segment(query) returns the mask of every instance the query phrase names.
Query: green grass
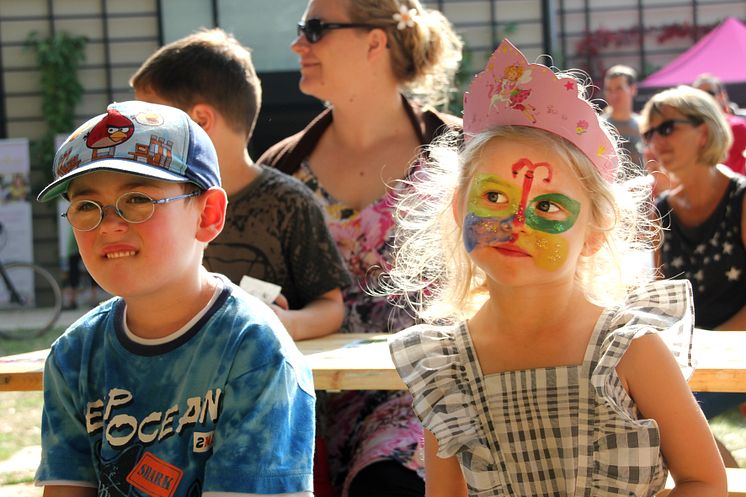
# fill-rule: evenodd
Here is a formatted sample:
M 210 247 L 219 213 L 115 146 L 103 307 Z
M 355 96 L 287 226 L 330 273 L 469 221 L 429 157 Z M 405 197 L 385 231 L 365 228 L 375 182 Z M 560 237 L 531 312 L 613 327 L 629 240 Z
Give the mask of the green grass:
M 746 468 L 746 416 L 743 415 L 738 408 L 734 408 L 712 419 L 710 425 L 712 430 L 715 435 L 731 452 L 741 468 Z
M 0 356 L 11 355 L 42 349 L 48 348 L 56 338 L 60 336 L 65 331 L 66 327 L 54 327 L 43 335 L 39 337 L 20 340 L 0 338 Z
M 24 448 L 40 445 L 40 430 L 43 395 L 41 391 L 33 392 L 0 392 L 0 410 L 3 414 L 0 418 L 0 463 L 9 459 Z M 0 338 L 0 355 L 12 355 L 47 348 L 66 328 L 59 327 L 51 330 L 39 337 L 21 340 L 12 340 Z M 30 469 L 22 469 L 15 471 L 0 471 L 0 487 L 29 482 L 33 481 L 34 471 Z M 41 489 L 27 488 L 23 490 L 24 495 L 41 495 Z M 20 495 L 21 489 L 13 489 L 15 495 Z

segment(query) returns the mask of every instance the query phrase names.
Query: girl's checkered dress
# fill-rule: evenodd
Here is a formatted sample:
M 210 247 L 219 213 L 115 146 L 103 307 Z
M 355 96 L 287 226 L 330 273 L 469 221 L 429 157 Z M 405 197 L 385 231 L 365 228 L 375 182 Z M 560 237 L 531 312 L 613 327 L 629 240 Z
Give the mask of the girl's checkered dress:
M 659 281 L 630 295 L 625 306 L 606 309 L 598 320 L 581 365 L 534 369 L 482 375 L 466 324 L 443 327 L 422 325 L 410 328 L 392 337 L 390 347 L 398 372 L 413 394 L 415 411 L 423 423 L 438 439 L 440 457 L 458 456 L 471 497 L 504 496 L 540 497 L 545 496 L 652 496 L 664 486 L 667 472 L 660 450 L 659 432 L 655 420 L 641 418 L 634 402 L 622 387 L 615 368 L 632 340 L 647 333 L 659 333 L 671 348 L 686 374 L 691 373 L 691 340 L 693 325 L 691 290 L 688 281 Z

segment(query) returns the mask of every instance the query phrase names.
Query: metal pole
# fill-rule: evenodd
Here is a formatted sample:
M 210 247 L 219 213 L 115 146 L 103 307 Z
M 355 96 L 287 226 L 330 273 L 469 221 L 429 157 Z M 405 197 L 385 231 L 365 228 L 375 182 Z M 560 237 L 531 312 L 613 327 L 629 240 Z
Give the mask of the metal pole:
M 4 73 L 4 68 L 2 56 L 2 50 L 0 50 L 0 95 L 3 97 L 0 100 L 0 138 L 8 138 L 7 121 L 6 96 L 4 85 L 4 77 L 1 77 Z M 2 39 L 1 32 L 0 34 L 0 39 Z
M 584 0 L 584 13 L 585 33 L 589 35 L 591 31 L 590 14 L 590 9 L 589 0 Z M 590 53 L 588 53 L 586 62 L 587 64 L 589 74 L 593 75 L 592 59 Z
M 156 3 L 156 13 L 158 29 L 158 47 L 165 45 L 164 38 L 163 12 L 162 1 L 164 0 L 158 0 Z
M 212 27 L 219 27 L 219 11 L 218 0 L 212 0 L 211 4 L 212 6 Z
M 565 7 L 564 0 L 559 0 L 560 6 L 558 14 L 560 17 L 561 45 L 562 55 L 562 59 L 558 65 L 561 67 L 567 67 L 567 37 L 566 30 Z
M 555 23 L 553 13 L 553 0 L 542 0 L 541 5 L 542 12 L 543 52 L 554 58 L 555 54 L 554 53 L 555 27 Z
M 47 0 L 47 8 L 49 25 L 50 31 L 50 35 L 53 36 L 55 35 L 55 31 L 54 14 L 53 0 Z
M 645 74 L 646 61 L 645 42 L 644 40 L 645 34 L 644 11 L 643 2 L 642 0 L 638 0 L 638 18 L 639 48 L 640 70 L 639 75 L 641 76 Z
M 497 23 L 496 8 L 496 1 L 490 1 L 490 15 L 491 23 L 490 21 L 491 43 L 491 50 L 495 48 L 499 44 L 497 39 L 498 37 Z

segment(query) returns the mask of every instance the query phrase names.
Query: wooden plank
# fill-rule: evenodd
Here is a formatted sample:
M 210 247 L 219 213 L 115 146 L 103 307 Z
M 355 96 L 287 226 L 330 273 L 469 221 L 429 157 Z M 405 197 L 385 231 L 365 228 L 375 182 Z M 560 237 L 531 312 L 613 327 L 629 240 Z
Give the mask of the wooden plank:
M 313 371 L 316 389 L 331 391 L 369 389 L 396 390 L 405 388 L 390 359 L 386 341 L 389 335 L 383 334 L 336 334 L 317 339 L 298 342 L 299 349 L 305 356 Z M 696 329 L 693 354 L 697 367 L 689 383 L 693 391 L 746 392 L 746 336 L 746 332 L 715 332 Z M 41 390 L 43 365 L 48 349 L 14 356 L 0 357 L 0 391 Z
M 315 388 L 328 391 L 373 389 L 386 390 L 404 390 L 404 385 L 395 370 L 389 354 L 386 334 L 334 334 L 320 339 L 298 342 L 298 347 L 304 355 L 313 371 Z

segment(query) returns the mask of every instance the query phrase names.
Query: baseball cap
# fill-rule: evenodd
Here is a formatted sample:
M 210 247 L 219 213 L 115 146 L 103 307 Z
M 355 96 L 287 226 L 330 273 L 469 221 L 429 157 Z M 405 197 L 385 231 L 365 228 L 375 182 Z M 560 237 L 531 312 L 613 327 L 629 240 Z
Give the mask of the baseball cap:
M 221 184 L 217 154 L 209 136 L 182 110 L 167 106 L 139 101 L 127 101 L 108 105 L 107 112 L 89 120 L 72 133 L 56 152 L 53 165 L 54 180 L 39 193 L 38 201 L 45 202 L 65 193 L 71 180 L 89 173 L 102 170 L 120 172 L 173 182 L 192 183 L 205 190 Z

